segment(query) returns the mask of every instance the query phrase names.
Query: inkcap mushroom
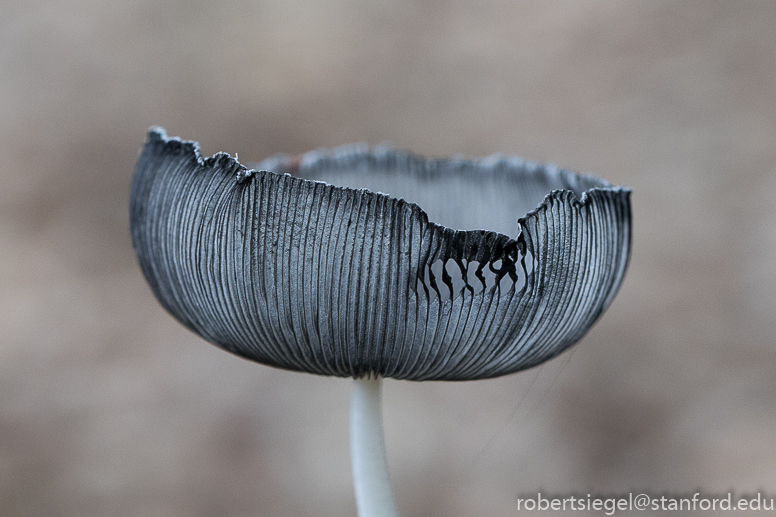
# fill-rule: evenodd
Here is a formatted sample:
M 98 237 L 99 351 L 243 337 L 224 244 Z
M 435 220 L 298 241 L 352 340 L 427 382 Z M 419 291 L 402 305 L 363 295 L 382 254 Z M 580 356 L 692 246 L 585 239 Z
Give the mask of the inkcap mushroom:
M 631 241 L 630 190 L 593 177 L 500 154 L 474 161 L 461 158 L 428 159 L 384 146 L 351 145 L 294 156 L 276 155 L 249 169 L 224 152 L 203 158 L 196 142 L 168 137 L 162 128 L 152 128 L 136 166 L 130 201 L 131 236 L 140 266 L 157 299 L 177 320 L 208 341 L 246 359 L 283 369 L 355 379 L 351 402 L 351 454 L 358 516 L 398 516 L 388 480 L 380 406 L 381 379 L 428 380 L 467 380 L 491 378 L 528 369 L 554 357 L 581 339 L 610 305 L 623 280 L 629 260 Z

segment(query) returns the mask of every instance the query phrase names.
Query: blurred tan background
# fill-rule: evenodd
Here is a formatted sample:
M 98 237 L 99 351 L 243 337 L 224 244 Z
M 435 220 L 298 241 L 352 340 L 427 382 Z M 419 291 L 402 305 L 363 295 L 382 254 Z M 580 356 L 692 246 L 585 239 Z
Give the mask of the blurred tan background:
M 226 150 L 245 161 L 356 141 L 387 142 L 428 155 L 509 153 L 593 173 L 634 190 L 634 246 L 630 272 L 614 305 L 577 348 L 541 368 L 500 379 L 462 384 L 385 382 L 385 414 L 389 463 L 402 516 L 514 516 L 519 494 L 654 492 L 776 492 L 776 20 L 776 2 L 562 2 L 250 1 L 51 0 L 3 2 L 0 6 L 0 514 L 4 516 L 355 516 L 347 441 L 349 381 L 278 371 L 234 358 L 188 332 L 161 309 L 138 270 L 128 235 L 127 201 L 132 170 L 149 125 L 159 124 L 173 135 L 199 140 L 207 154 Z

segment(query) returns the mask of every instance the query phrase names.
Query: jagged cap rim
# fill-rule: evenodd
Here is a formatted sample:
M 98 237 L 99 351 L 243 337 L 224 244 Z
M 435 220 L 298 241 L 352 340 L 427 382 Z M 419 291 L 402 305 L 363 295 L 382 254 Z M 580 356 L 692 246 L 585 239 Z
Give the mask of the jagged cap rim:
M 162 126 L 150 126 L 147 135 L 149 141 L 158 140 L 166 144 L 174 143 L 189 149 L 198 165 L 208 167 L 221 160 L 225 160 L 237 170 L 235 177 L 238 184 L 258 174 L 279 174 L 267 169 L 248 168 L 238 160 L 237 155 L 233 157 L 228 152 L 218 152 L 208 157 L 204 156 L 199 142 L 194 140 L 185 140 L 176 136 L 172 138 Z M 578 173 L 549 164 L 540 164 L 520 159 L 524 165 L 542 166 L 548 169 L 553 168 L 595 181 L 601 185 L 584 190 L 579 197 L 572 189 L 553 189 L 533 208 L 517 219 L 521 233 L 524 229 L 524 221 L 536 215 L 550 204 L 551 200 L 561 193 L 569 193 L 573 204 L 584 206 L 590 202 L 589 193 L 594 191 L 609 192 L 628 195 L 633 191 L 630 187 L 620 186 L 612 186 L 608 181 L 590 173 Z M 396 150 L 386 145 L 370 146 L 355 144 L 346 144 L 332 148 L 320 148 L 304 153 L 305 156 L 316 154 L 333 154 L 349 148 L 361 147 L 371 152 L 378 150 Z M 300 181 L 326 184 L 335 189 L 356 192 L 368 192 L 373 195 L 390 199 L 397 199 L 397 197 L 365 188 L 361 189 L 336 185 L 320 180 L 308 179 L 301 177 Z M 499 153 L 480 158 L 453 157 L 456 161 L 473 165 L 487 161 L 501 160 L 506 161 L 515 156 Z M 507 239 L 510 244 L 517 239 L 496 231 L 485 229 L 468 230 L 449 228 L 457 232 L 481 231 L 494 234 L 503 239 Z M 452 160 L 449 158 L 432 158 L 406 151 L 400 151 L 410 157 L 424 161 L 437 162 Z M 445 228 L 447 227 L 429 219 L 423 207 L 413 202 L 404 200 L 408 205 L 420 211 L 425 217 L 429 225 Z

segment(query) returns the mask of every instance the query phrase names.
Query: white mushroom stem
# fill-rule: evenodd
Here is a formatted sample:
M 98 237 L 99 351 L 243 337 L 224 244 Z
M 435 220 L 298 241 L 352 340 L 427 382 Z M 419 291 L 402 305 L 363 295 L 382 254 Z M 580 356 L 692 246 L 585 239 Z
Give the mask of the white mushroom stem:
M 374 378 L 365 377 L 355 380 L 351 400 L 350 433 L 351 458 L 356 505 L 359 517 L 398 517 L 389 479 L 382 419 L 381 400 L 381 390 L 382 380 L 379 376 Z

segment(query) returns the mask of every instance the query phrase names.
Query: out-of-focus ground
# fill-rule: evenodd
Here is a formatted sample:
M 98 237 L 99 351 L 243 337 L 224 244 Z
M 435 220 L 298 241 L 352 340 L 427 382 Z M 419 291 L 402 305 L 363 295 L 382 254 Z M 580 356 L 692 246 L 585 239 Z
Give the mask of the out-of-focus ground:
M 776 495 L 776 22 L 775 2 L 477 2 L 248 1 L 186 2 L 53 0 L 3 2 L 0 6 L 0 513 L 4 516 L 355 516 L 347 442 L 348 381 L 279 371 L 234 358 L 191 334 L 160 309 L 136 265 L 128 234 L 127 200 L 134 163 L 149 125 L 163 125 L 171 134 L 201 141 L 205 152 L 238 152 L 242 161 L 355 141 L 390 142 L 429 155 L 510 153 L 596 174 L 633 189 L 634 245 L 630 271 L 615 303 L 579 346 L 540 369 L 495 380 L 460 384 L 385 382 L 385 412 L 388 454 L 400 511 L 405 517 L 514 516 L 519 494 L 654 492 L 767 492 Z

